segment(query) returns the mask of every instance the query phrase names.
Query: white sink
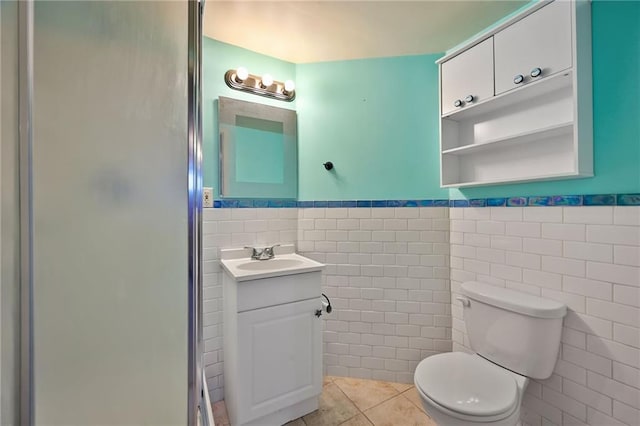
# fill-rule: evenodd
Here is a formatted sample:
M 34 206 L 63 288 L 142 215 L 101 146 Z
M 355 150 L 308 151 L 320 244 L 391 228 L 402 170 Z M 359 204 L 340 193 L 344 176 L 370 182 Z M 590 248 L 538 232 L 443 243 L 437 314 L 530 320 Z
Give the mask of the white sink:
M 304 262 L 303 260 L 292 258 L 284 258 L 280 257 L 267 260 L 249 260 L 243 263 L 240 263 L 235 266 L 239 269 L 250 271 L 271 271 L 296 267 L 303 266 Z
M 287 253 L 285 254 L 277 254 L 274 258 L 267 260 L 253 260 L 247 257 L 237 258 L 231 258 L 225 259 L 224 253 L 221 261 L 222 267 L 237 281 L 243 281 L 296 274 L 322 270 L 324 265 L 306 257 L 293 253 Z

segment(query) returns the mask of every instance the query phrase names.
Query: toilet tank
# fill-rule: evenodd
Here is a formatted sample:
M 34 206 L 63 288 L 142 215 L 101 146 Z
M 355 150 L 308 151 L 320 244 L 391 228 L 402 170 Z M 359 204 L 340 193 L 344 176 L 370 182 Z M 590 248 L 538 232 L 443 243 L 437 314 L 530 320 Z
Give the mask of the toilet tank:
M 553 372 L 559 351 L 563 317 L 566 313 L 566 305 L 560 302 L 513 290 L 476 282 L 464 282 L 461 287 L 462 297 L 457 298 L 463 303 L 465 325 L 472 349 L 478 354 L 503 367 L 530 378 L 541 379 L 548 378 Z

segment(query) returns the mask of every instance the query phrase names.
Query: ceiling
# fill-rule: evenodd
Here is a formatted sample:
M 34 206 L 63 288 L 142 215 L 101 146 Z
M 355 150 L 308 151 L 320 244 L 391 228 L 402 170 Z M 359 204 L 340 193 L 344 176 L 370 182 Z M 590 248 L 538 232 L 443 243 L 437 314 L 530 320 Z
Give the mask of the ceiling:
M 205 0 L 204 34 L 211 38 L 283 60 L 295 63 L 303 63 L 435 53 L 444 52 L 487 27 L 495 21 L 526 4 L 527 0 L 416 1 L 233 1 Z

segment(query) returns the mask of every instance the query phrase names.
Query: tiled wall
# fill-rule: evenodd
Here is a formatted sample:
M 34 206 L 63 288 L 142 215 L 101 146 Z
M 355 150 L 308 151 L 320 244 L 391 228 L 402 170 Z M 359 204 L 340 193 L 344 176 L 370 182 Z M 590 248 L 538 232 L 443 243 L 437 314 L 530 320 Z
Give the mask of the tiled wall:
M 461 309 L 454 299 L 461 283 L 468 280 L 477 280 L 527 292 L 566 302 L 570 310 L 564 321 L 561 353 L 553 376 L 547 380 L 530 382 L 524 402 L 522 418 L 528 425 L 640 425 L 640 224 L 640 207 L 493 207 L 489 208 L 454 208 L 450 209 L 451 225 L 451 271 L 453 330 L 453 350 L 464 350 L 468 345 Z
M 204 361 L 209 390 L 214 401 L 223 399 L 222 354 L 222 293 L 219 249 L 252 245 L 264 245 L 276 242 L 295 242 L 300 252 L 327 265 L 323 275 L 323 290 L 331 299 L 334 310 L 324 321 L 324 370 L 329 374 L 409 382 L 413 381 L 413 370 L 419 361 L 430 354 L 451 350 L 451 329 L 449 275 L 449 223 L 447 207 L 407 208 L 228 208 L 205 209 L 203 250 L 204 260 Z
M 222 312 L 223 308 L 222 291 L 222 274 L 219 263 L 219 249 L 278 243 L 295 243 L 297 238 L 297 208 L 261 208 L 217 209 L 204 209 L 203 230 L 203 314 L 204 359 L 205 373 L 212 401 L 223 400 L 223 387 Z
M 418 362 L 431 354 L 451 350 L 451 329 L 449 275 L 449 230 L 448 207 L 421 208 L 299 208 L 298 248 L 303 254 L 326 264 L 323 289 L 333 303 L 334 311 L 325 318 L 323 337 L 325 374 L 356 377 L 409 383 L 413 381 L 413 373 Z
M 326 374 L 411 382 L 415 365 L 424 357 L 434 353 L 468 347 L 461 310 L 454 300 L 461 281 L 478 280 L 565 301 L 570 309 L 565 321 L 561 354 L 553 376 L 548 380 L 530 382 L 523 406 L 523 419 L 527 425 L 639 425 L 640 419 L 640 207 L 496 207 L 470 208 L 424 207 L 380 208 L 226 208 L 204 209 L 204 305 L 205 369 L 213 401 L 223 399 L 222 358 L 222 294 L 218 250 L 224 248 L 292 241 L 306 255 L 327 264 L 323 278 L 323 291 L 331 298 L 335 309 L 324 321 L 324 361 Z

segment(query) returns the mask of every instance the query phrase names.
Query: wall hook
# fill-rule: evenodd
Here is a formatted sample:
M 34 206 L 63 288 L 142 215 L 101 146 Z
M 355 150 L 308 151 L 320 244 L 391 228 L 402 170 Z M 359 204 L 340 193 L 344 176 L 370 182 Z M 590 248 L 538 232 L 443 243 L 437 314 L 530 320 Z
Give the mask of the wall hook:
M 334 166 L 332 162 L 328 161 L 328 162 L 323 163 L 324 168 L 327 170 L 332 170 Z

